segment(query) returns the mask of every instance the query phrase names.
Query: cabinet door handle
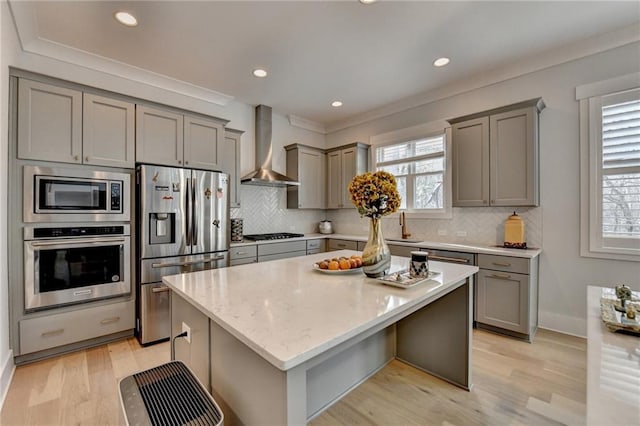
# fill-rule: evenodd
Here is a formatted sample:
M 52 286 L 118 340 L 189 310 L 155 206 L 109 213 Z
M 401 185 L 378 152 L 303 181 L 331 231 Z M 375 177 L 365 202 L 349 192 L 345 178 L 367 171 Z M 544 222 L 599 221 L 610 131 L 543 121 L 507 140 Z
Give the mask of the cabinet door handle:
M 117 317 L 113 317 L 104 319 L 99 322 L 104 325 L 105 325 L 117 322 L 121 319 L 120 318 L 119 316 Z
M 500 274 L 494 273 L 490 275 L 490 277 L 498 279 L 508 280 L 512 278 L 511 277 L 509 274 Z
M 247 254 L 247 252 L 242 251 L 238 251 L 234 254 L 241 255 Z
M 505 267 L 510 267 L 511 265 L 510 263 L 504 262 L 492 262 L 493 265 Z
M 152 293 L 158 293 L 169 292 L 170 290 L 170 288 L 168 287 L 156 287 L 152 288 Z
M 337 247 L 343 248 L 346 247 L 346 244 L 337 244 Z
M 90 157 L 88 156 L 86 156 L 85 159 L 86 162 L 89 162 L 90 161 Z
M 429 260 L 444 261 L 444 262 L 457 263 L 468 264 L 469 260 L 468 259 L 458 258 L 443 256 L 433 255 L 429 254 L 428 256 Z
M 41 337 L 51 337 L 63 334 L 64 330 L 63 328 L 62 328 L 54 330 L 41 333 Z
M 78 155 L 75 155 L 74 158 L 75 161 L 79 161 L 80 159 Z

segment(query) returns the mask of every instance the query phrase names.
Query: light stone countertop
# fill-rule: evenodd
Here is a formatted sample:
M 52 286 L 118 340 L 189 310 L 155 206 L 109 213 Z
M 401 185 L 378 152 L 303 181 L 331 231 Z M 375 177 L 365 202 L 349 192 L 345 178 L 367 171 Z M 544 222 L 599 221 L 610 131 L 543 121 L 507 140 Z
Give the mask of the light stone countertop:
M 587 339 L 587 425 L 640 425 L 640 337 L 610 332 L 601 320 L 600 301 L 603 287 L 588 286 L 587 317 L 588 322 Z
M 418 249 L 423 248 L 445 250 L 470 253 L 495 255 L 516 257 L 533 259 L 542 253 L 542 249 L 537 248 L 521 249 L 515 249 L 471 243 L 467 244 L 462 244 L 427 241 L 413 242 L 393 240 L 387 240 L 387 244 L 410 246 Z M 270 244 L 281 242 L 296 241 L 314 239 L 338 239 L 367 242 L 367 236 L 347 234 L 325 234 L 314 233 L 307 234 L 303 237 L 277 240 L 261 241 L 253 241 L 245 240 L 241 242 L 232 242 L 230 247 L 236 247 L 250 245 Z
M 338 275 L 314 271 L 313 264 L 327 256 L 324 252 L 319 254 L 163 277 L 164 283 L 207 316 L 279 369 L 284 371 L 296 366 L 403 312 L 436 299 L 461 281 L 477 272 L 478 267 L 430 261 L 431 270 L 441 272 L 435 278 L 408 289 L 403 289 L 385 285 L 360 273 Z M 392 256 L 391 273 L 408 267 L 407 258 Z M 349 256 L 359 252 L 345 250 L 334 252 L 334 256 Z

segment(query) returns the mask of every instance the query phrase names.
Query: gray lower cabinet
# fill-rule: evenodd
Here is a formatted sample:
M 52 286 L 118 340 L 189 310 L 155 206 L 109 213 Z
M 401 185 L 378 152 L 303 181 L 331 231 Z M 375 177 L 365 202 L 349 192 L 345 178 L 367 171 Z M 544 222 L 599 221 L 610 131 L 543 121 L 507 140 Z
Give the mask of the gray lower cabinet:
M 334 239 L 329 239 L 327 242 L 327 247 L 328 245 L 327 251 L 348 250 L 358 250 L 357 243 L 358 242 L 350 240 Z
M 171 291 L 171 335 L 172 339 L 179 334 L 188 329 L 190 334 L 189 338 L 183 337 L 175 339 L 174 350 L 171 357 L 172 360 L 179 360 L 186 364 L 209 392 L 211 390 L 210 381 L 210 373 L 209 340 L 210 336 L 209 325 L 209 318 L 203 314 L 177 294 Z
M 295 241 L 262 244 L 258 245 L 258 262 L 262 262 L 267 261 L 287 258 L 301 256 L 305 256 L 307 253 L 307 242 L 303 240 Z
M 19 321 L 20 349 L 17 353 L 23 355 L 99 337 L 128 330 L 133 330 L 135 309 L 134 300 L 120 302 L 40 317 L 26 319 Z
M 314 239 L 312 240 L 307 240 L 306 245 L 306 253 L 307 255 L 320 253 L 325 252 L 325 240 L 323 239 Z
M 244 245 L 230 248 L 230 266 L 242 265 L 243 264 L 255 263 L 258 261 L 257 254 L 257 245 Z
M 479 327 L 491 328 L 497 328 L 501 331 L 531 341 L 537 328 L 538 294 L 537 276 L 538 272 L 538 258 L 531 259 L 479 254 L 478 259 L 478 265 L 480 269 L 477 276 L 475 319 Z

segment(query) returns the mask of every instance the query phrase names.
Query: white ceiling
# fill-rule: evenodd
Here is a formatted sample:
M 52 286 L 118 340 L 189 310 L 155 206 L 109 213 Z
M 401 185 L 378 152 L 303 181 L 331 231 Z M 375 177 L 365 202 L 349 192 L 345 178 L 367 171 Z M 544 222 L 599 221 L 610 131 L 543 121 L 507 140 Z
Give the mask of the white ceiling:
M 22 42 L 26 46 L 25 14 L 30 17 L 32 37 L 93 54 L 231 96 L 243 103 L 271 105 L 280 114 L 292 114 L 324 125 L 339 122 L 412 96 L 514 64 L 543 53 L 640 22 L 640 2 L 585 1 L 551 2 L 480 2 L 382 1 L 366 7 L 355 0 L 323 2 L 299 1 L 278 2 L 264 1 L 144 1 L 26 2 L 13 0 L 11 4 Z M 139 19 L 139 27 L 125 28 L 112 18 L 116 10 L 129 10 Z M 432 61 L 441 56 L 451 57 L 451 64 L 442 68 L 432 67 Z M 257 79 L 250 74 L 255 67 L 263 67 L 270 72 L 266 79 Z M 344 107 L 334 109 L 329 103 L 336 99 L 344 101 Z

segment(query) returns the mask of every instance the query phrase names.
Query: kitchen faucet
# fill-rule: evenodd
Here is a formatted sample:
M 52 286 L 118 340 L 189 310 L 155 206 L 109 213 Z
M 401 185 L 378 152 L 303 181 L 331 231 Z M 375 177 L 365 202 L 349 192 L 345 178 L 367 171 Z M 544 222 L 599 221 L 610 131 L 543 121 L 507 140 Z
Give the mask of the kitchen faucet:
M 402 239 L 408 239 L 411 235 L 412 234 L 408 233 L 406 225 L 406 219 L 405 214 L 403 211 L 399 216 L 400 224 L 402 227 Z

